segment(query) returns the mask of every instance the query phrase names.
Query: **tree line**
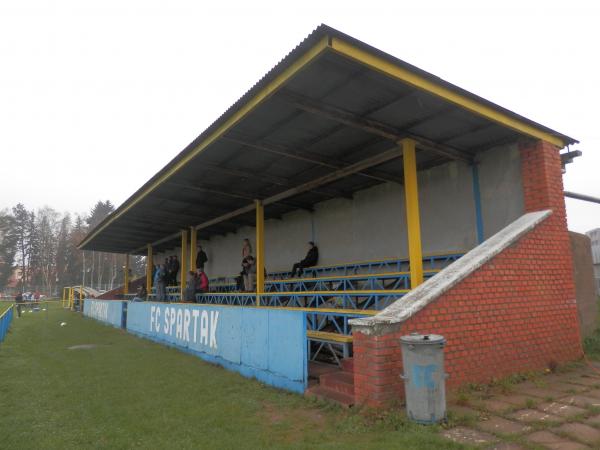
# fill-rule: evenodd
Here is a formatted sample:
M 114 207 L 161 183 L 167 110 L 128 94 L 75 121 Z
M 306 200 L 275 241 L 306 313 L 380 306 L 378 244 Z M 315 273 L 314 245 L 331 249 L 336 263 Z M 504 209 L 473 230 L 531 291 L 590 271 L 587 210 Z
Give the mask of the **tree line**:
M 125 255 L 79 250 L 77 246 L 91 229 L 97 225 L 114 210 L 114 205 L 109 200 L 96 202 L 88 214 L 61 213 L 48 206 L 33 210 L 20 203 L 9 209 L 0 210 L 0 293 L 29 292 L 37 291 L 46 295 L 60 295 L 64 286 L 84 285 L 102 291 L 116 288 L 124 283 L 124 275 Z M 145 257 L 130 257 L 130 268 L 134 277 L 144 274 Z

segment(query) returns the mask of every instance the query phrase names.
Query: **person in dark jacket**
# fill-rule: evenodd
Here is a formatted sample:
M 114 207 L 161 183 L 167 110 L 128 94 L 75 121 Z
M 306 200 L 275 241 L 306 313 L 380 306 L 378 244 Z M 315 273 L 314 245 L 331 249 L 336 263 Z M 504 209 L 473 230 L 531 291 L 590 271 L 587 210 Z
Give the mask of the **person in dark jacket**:
M 171 275 L 172 279 L 171 280 L 173 284 L 173 286 L 177 286 L 178 285 L 177 278 L 178 273 L 180 269 L 180 264 L 178 259 L 176 255 L 175 254 L 172 258 L 172 267 L 171 265 L 172 271 Z
M 202 247 L 198 247 L 198 251 L 196 259 L 196 268 L 198 269 L 202 269 L 204 272 L 205 264 L 208 260 L 206 253 L 203 251 Z
M 22 293 L 19 292 L 15 297 L 16 308 L 17 312 L 17 317 L 21 317 L 21 306 L 23 302 L 23 297 Z
M 189 302 L 195 302 L 195 298 L 196 282 L 197 284 L 196 278 L 196 274 L 192 271 L 189 270 L 184 293 L 184 301 Z
M 311 240 L 308 244 L 308 251 L 304 259 L 299 262 L 294 264 L 291 273 L 292 278 L 297 275 L 300 276 L 302 275 L 304 268 L 315 266 L 317 264 L 319 255 L 318 252 L 318 247 Z
M 165 286 L 166 282 L 166 271 L 164 265 L 159 264 L 155 273 L 154 278 L 154 284 L 156 288 L 156 299 L 158 302 L 162 302 L 166 301 L 166 290 Z
M 171 284 L 171 258 L 172 257 L 169 256 L 165 257 L 165 258 L 163 266 L 162 264 L 163 277 L 164 285 L 166 286 L 170 286 Z

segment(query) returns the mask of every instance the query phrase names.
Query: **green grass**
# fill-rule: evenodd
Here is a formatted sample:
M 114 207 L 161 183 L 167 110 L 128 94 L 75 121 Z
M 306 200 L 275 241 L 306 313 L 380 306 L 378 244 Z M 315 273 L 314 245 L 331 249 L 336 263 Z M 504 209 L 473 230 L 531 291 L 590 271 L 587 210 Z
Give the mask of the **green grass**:
M 1 301 L 0 304 L 0 316 L 14 303 L 6 301 Z
M 117 449 L 211 449 L 313 448 L 340 449 L 464 449 L 438 437 L 439 427 L 425 427 L 409 423 L 401 411 L 343 410 L 331 405 L 308 400 L 301 396 L 276 390 L 204 362 L 193 356 L 144 340 L 62 309 L 54 303 L 47 313 L 25 313 L 21 319 L 15 318 L 11 331 L 0 347 L 0 447 L 10 449 L 81 449 L 94 448 Z M 68 347 L 93 343 L 96 348 L 72 350 Z M 68 322 L 65 327 L 59 327 L 62 321 Z

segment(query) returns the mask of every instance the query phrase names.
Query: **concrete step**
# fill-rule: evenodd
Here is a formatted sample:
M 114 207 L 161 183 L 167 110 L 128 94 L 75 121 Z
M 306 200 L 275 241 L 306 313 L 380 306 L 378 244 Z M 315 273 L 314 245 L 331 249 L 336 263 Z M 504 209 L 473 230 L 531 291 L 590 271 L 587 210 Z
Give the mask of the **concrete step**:
M 317 385 L 310 388 L 305 391 L 305 395 L 308 397 L 313 397 L 317 398 L 321 400 L 330 401 L 338 404 L 341 406 L 348 408 L 354 405 L 354 395 L 346 394 L 335 390 L 329 389 L 321 385 Z
M 325 374 L 320 377 L 320 385 L 328 389 L 352 396 L 354 396 L 354 376 L 352 373 L 344 372 L 334 372 Z
M 353 358 L 345 358 L 341 360 L 341 367 L 343 371 L 353 373 L 354 371 L 354 362 Z

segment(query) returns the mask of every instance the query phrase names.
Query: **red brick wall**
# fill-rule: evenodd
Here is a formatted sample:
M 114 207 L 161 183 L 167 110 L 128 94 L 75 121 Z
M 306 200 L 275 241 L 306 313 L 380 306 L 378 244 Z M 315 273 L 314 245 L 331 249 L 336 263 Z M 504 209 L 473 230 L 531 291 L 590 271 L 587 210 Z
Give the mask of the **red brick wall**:
M 354 366 L 355 394 L 357 402 L 379 407 L 403 397 L 402 370 L 399 336 L 413 332 L 442 334 L 448 339 L 445 352 L 446 370 L 449 374 L 448 387 L 457 386 L 470 382 L 485 382 L 517 372 L 545 368 L 552 364 L 574 360 L 581 356 L 579 326 L 575 298 L 570 245 L 567 231 L 560 162 L 558 149 L 544 142 L 521 147 L 524 200 L 526 212 L 552 208 L 553 214 L 513 245 L 495 257 L 394 330 L 381 336 L 368 335 L 358 332 L 354 333 Z

